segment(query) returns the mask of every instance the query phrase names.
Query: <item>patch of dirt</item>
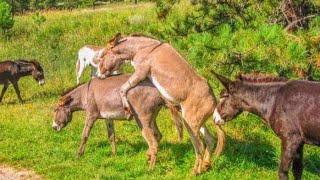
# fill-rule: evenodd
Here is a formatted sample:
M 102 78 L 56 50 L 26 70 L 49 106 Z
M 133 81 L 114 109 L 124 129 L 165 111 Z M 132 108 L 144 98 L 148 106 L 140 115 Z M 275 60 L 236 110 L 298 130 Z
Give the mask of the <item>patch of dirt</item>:
M 9 167 L 2 165 L 0 165 L 0 180 L 42 180 L 43 178 L 35 173 L 35 172 L 27 170 L 20 170 Z

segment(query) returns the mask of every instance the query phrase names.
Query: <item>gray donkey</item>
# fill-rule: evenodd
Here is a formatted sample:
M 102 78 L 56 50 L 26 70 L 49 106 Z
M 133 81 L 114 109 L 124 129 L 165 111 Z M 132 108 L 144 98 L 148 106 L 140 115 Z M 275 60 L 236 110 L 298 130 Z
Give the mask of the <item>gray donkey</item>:
M 86 111 L 86 120 L 82 135 L 80 147 L 78 154 L 78 159 L 84 152 L 85 144 L 89 136 L 90 131 L 93 125 L 98 118 L 105 118 L 108 132 L 108 136 L 111 142 L 113 155 L 116 151 L 114 129 L 113 120 L 121 120 L 125 119 L 125 114 L 120 95 L 120 88 L 128 80 L 131 75 L 129 74 L 126 75 L 113 76 L 103 80 L 96 78 L 87 83 L 79 85 L 65 93 L 58 101 L 55 110 L 55 119 L 53 122 L 52 128 L 59 131 L 69 123 L 72 119 L 72 113 L 76 111 Z M 148 144 L 149 148 L 147 152 L 147 156 L 150 168 L 155 166 L 156 156 L 158 149 L 158 144 L 162 137 L 155 120 L 162 105 L 167 105 L 169 108 L 177 126 L 180 140 L 182 136 L 182 126 L 177 109 L 168 101 L 164 100 L 159 92 L 150 81 L 146 80 L 128 92 L 128 98 L 133 111 L 133 115 L 142 132 L 142 134 Z

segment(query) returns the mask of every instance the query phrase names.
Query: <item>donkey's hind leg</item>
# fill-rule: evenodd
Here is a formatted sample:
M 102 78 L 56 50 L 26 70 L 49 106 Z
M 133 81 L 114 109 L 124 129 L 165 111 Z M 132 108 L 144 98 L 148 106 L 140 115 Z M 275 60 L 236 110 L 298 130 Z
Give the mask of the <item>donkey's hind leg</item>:
M 20 92 L 18 85 L 18 82 L 16 81 L 11 81 L 12 84 L 14 88 L 20 102 L 20 103 L 24 103 L 24 102 L 21 97 Z
M 203 159 L 202 165 L 202 169 L 205 171 L 206 171 L 211 167 L 210 156 L 212 150 L 214 146 L 214 142 L 215 142 L 214 138 L 208 130 L 204 123 L 203 125 L 200 129 L 200 132 L 203 134 L 205 141 L 206 146 Z
M 112 150 L 112 155 L 116 155 L 117 151 L 116 150 L 116 145 L 115 138 L 114 125 L 113 120 L 107 120 L 106 118 L 106 124 L 108 136 L 108 138 L 111 144 Z
M 284 180 L 288 180 L 288 173 L 290 166 L 290 164 L 294 158 L 298 153 L 297 153 L 301 143 L 300 137 L 296 135 L 292 135 L 290 138 L 282 140 L 281 147 L 281 158 L 278 175 L 279 175 L 279 179 Z
M 3 97 L 9 85 L 9 83 L 10 82 L 6 81 L 2 90 L 0 98 L 0 102 L 2 102 Z
M 193 174 L 197 175 L 201 173 L 201 169 L 204 152 L 204 146 L 201 139 L 199 135 L 199 128 L 196 128 L 192 126 L 189 126 L 193 124 L 189 123 L 188 123 L 187 119 L 185 125 L 188 132 L 196 154 L 196 159 L 194 167 Z
M 136 120 L 140 128 L 141 128 L 142 134 L 145 140 L 147 141 L 149 148 L 147 152 L 147 158 L 149 165 L 150 168 L 154 168 L 156 161 L 156 156 L 158 149 L 158 142 L 151 127 L 152 115 L 148 116 L 141 117 L 141 114 L 140 117 L 135 117 Z

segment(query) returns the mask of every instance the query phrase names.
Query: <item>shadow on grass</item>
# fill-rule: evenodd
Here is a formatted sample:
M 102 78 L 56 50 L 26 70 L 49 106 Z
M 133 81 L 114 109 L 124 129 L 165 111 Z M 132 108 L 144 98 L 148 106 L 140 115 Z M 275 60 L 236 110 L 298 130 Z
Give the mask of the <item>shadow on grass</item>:
M 278 165 L 278 161 L 275 152 L 275 148 L 271 145 L 265 142 L 257 141 L 251 142 L 245 141 L 241 141 L 234 139 L 230 137 L 226 137 L 226 141 L 225 148 L 223 152 L 223 156 L 230 162 L 233 164 L 251 164 L 253 163 L 260 167 L 271 169 L 277 169 Z M 159 147 L 159 152 L 165 149 L 167 149 L 173 154 L 165 158 L 169 161 L 173 161 L 178 166 L 185 165 L 186 161 L 190 161 L 189 160 L 191 156 L 195 161 L 195 156 L 193 148 L 191 142 L 185 142 L 169 143 L 161 140 Z M 147 151 L 148 147 L 147 143 L 143 141 L 137 142 L 131 142 L 124 140 L 117 139 L 117 145 L 124 145 L 128 148 L 132 149 L 133 152 Z M 111 147 L 110 143 L 106 139 L 98 144 L 99 148 L 110 148 L 111 152 Z M 124 152 L 118 150 L 117 155 L 121 156 Z M 224 163 L 221 163 L 222 168 Z M 213 157 L 213 151 L 212 154 Z
M 304 170 L 309 172 L 315 175 L 318 175 L 320 178 L 320 159 L 319 155 L 314 154 L 312 155 L 306 156 L 304 159 Z
M 253 141 L 241 141 L 237 139 L 228 136 L 226 141 L 225 148 L 223 152 L 223 155 L 227 158 L 229 162 L 233 162 L 236 165 L 243 166 L 254 163 L 256 166 L 264 168 L 271 169 L 269 170 L 277 169 L 278 165 L 278 161 L 276 155 L 276 151 L 275 147 L 267 142 L 265 142 L 259 138 L 258 134 L 254 139 Z

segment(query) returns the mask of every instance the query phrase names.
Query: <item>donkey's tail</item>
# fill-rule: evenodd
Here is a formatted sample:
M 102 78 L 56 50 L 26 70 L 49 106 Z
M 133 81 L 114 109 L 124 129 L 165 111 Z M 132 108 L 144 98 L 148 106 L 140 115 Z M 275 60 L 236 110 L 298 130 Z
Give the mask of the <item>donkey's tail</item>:
M 180 117 L 177 109 L 173 104 L 173 103 L 168 100 L 165 98 L 163 98 L 166 104 L 166 105 L 170 110 L 172 117 L 173 118 L 176 125 L 179 137 L 180 142 L 181 141 L 183 137 L 183 128 L 182 121 Z
M 218 138 L 217 143 L 217 144 L 214 154 L 214 160 L 215 162 L 220 155 L 223 149 L 225 141 L 225 135 L 223 130 L 220 125 L 218 125 L 214 123 L 215 125 L 215 126 L 217 133 Z

